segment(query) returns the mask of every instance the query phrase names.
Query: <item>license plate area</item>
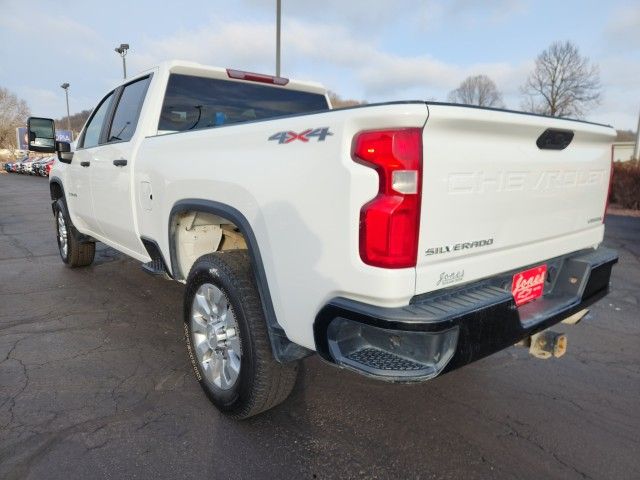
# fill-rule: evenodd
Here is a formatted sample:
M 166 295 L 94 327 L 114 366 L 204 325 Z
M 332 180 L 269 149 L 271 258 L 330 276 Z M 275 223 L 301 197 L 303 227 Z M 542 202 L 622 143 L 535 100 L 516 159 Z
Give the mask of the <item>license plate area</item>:
M 513 275 L 511 290 L 516 306 L 519 307 L 536 299 L 541 297 L 543 293 L 547 274 L 547 265 L 545 264 L 517 273 Z

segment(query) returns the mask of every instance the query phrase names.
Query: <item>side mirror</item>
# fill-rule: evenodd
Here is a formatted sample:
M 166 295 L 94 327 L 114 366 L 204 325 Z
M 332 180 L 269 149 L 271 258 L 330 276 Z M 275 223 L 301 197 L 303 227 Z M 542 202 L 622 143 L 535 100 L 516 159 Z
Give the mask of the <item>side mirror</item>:
M 29 133 L 29 140 L 28 147 L 29 151 L 32 151 L 44 153 L 51 153 L 55 152 L 55 128 L 54 121 L 51 119 L 35 117 L 29 117 L 27 123 L 27 130 Z
M 56 149 L 59 162 L 70 164 L 73 158 L 74 153 L 71 151 L 71 147 L 68 142 L 56 141 Z

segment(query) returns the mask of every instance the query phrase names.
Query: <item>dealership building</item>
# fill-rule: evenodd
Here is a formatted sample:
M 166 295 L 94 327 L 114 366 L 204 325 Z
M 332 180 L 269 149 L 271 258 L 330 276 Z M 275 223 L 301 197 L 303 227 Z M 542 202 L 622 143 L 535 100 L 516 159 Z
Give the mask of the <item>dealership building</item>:
M 612 157 L 613 161 L 627 161 L 632 159 L 634 152 L 635 142 L 617 142 L 612 144 Z

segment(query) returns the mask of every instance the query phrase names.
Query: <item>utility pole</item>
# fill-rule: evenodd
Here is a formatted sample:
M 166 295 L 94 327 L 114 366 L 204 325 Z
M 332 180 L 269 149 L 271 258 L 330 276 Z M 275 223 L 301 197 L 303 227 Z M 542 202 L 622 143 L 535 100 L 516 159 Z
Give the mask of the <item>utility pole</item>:
M 126 69 L 126 64 L 125 57 L 129 48 L 129 44 L 124 44 L 124 43 L 117 47 L 115 48 L 115 52 L 119 54 L 122 58 L 123 68 L 123 78 L 125 79 L 127 78 Z
M 70 86 L 70 84 L 65 82 L 61 86 L 61 88 L 65 90 L 66 101 L 67 117 L 67 128 L 70 132 L 71 131 L 70 118 L 69 101 L 68 94 L 68 89 Z
M 634 153 L 633 157 L 636 161 L 640 161 L 640 115 L 639 113 L 638 124 L 636 134 L 636 141 L 634 149 Z
M 276 12 L 277 17 L 276 22 L 276 76 L 280 78 L 280 60 L 281 30 L 281 0 L 276 0 L 277 5 Z

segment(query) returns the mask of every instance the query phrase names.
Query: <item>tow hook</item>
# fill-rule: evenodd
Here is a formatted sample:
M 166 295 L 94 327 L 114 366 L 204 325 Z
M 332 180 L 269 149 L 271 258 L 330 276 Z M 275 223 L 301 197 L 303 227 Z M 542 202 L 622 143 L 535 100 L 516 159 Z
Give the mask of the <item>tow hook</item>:
M 514 346 L 523 346 L 529 348 L 529 353 L 536 358 L 547 359 L 552 356 L 556 358 L 563 356 L 566 352 L 568 340 L 566 334 L 554 332 L 549 330 L 545 330 L 525 338 Z M 589 314 L 589 309 L 584 309 L 562 320 L 562 324 L 575 325 Z
M 552 356 L 558 358 L 562 356 L 566 353 L 567 345 L 567 336 L 563 333 L 559 333 L 548 330 L 531 335 L 531 343 L 529 349 L 530 354 L 537 358 L 543 359 L 547 359 Z
M 549 330 L 545 330 L 522 340 L 522 341 L 515 345 L 529 347 L 529 353 L 533 356 L 540 359 L 547 359 L 553 357 L 558 358 L 562 356 L 566 353 L 567 345 L 567 336 L 563 333 L 554 332 Z

